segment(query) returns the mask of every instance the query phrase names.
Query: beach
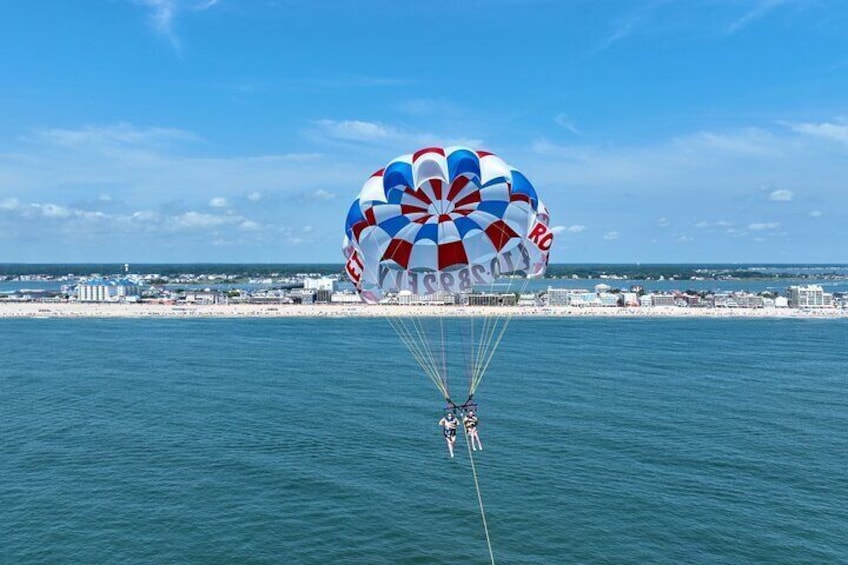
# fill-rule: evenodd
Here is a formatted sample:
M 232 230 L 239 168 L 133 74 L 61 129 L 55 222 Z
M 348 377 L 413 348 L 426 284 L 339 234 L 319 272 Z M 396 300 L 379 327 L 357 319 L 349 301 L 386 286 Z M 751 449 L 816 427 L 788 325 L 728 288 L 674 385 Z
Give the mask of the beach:
M 444 306 L 341 304 L 292 305 L 242 304 L 190 305 L 119 303 L 45 303 L 23 302 L 19 303 L 0 303 L 0 318 L 244 318 L 340 318 L 347 317 L 368 318 L 413 316 L 478 317 L 494 316 L 547 317 L 706 318 L 848 318 L 848 310 L 836 308 L 803 309 L 787 308 L 691 308 L 672 306 L 634 307 L 581 307 L 565 306 L 547 307 L 513 306 Z

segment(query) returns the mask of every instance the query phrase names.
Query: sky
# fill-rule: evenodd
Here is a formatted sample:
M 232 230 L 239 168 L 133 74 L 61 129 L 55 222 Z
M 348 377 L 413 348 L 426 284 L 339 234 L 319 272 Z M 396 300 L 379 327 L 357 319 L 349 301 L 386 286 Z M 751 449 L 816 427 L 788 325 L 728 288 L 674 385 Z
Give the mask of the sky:
M 848 263 L 848 4 L 839 0 L 420 0 L 93 0 L 85 1 L 4 2 L 0 8 L 0 262 L 340 262 L 345 213 L 367 177 L 395 157 L 431 145 L 464 145 L 495 152 L 529 178 L 551 211 L 556 240 L 550 259 L 558 263 L 737 263 Z

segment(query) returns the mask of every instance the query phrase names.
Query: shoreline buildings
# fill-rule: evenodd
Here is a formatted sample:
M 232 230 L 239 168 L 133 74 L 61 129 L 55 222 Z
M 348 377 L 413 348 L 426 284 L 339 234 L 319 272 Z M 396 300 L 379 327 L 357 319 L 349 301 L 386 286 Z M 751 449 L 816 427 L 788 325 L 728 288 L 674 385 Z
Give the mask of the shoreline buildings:
M 848 308 L 848 292 L 826 293 L 821 284 L 791 285 L 780 293 L 771 286 L 760 292 L 737 291 L 648 289 L 641 283 L 615 289 L 604 281 L 590 288 L 558 287 L 552 278 L 548 287 L 528 290 L 525 284 L 513 284 L 513 279 L 505 279 L 502 284 L 459 293 L 414 294 L 408 291 L 388 293 L 382 303 L 389 305 L 469 307 L 481 306 L 494 308 L 512 306 L 526 307 L 613 308 L 641 308 L 664 307 L 734 309 L 807 309 Z M 81 302 L 88 303 L 133 302 L 184 305 L 257 304 L 356 304 L 362 302 L 350 285 L 340 281 L 338 276 L 304 273 L 282 279 L 250 280 L 238 283 L 231 278 L 236 275 L 201 275 L 183 274 L 173 278 L 157 275 L 140 275 L 122 273 L 112 276 L 93 275 L 87 278 L 76 277 L 75 284 L 62 284 L 60 289 L 28 289 L 0 292 L 0 302 Z M 60 282 L 71 282 L 70 278 L 63 278 Z
M 84 281 L 77 285 L 76 292 L 76 297 L 79 302 L 106 302 L 129 301 L 138 301 L 141 292 L 139 285 L 135 282 L 127 278 L 117 280 L 113 280 L 106 278 L 92 278 Z
M 795 308 L 829 308 L 834 306 L 834 299 L 833 295 L 829 293 L 825 293 L 820 285 L 808 285 L 804 286 L 790 286 L 788 289 L 788 298 L 789 306 Z

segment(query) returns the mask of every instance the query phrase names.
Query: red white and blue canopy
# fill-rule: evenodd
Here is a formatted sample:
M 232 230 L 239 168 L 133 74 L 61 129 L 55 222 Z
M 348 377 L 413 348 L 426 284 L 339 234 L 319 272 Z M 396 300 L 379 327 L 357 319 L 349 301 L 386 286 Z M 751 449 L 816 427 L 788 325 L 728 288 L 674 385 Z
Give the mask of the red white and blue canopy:
M 366 181 L 348 213 L 345 228 L 344 252 L 348 259 L 347 272 L 362 296 L 369 301 L 376 301 L 386 292 L 409 290 L 417 294 L 468 291 L 474 285 L 487 283 L 508 272 L 540 277 L 544 272 L 553 235 L 548 228 L 548 213 L 528 179 L 494 154 L 462 147 L 429 147 L 393 160 L 384 168 L 377 171 Z

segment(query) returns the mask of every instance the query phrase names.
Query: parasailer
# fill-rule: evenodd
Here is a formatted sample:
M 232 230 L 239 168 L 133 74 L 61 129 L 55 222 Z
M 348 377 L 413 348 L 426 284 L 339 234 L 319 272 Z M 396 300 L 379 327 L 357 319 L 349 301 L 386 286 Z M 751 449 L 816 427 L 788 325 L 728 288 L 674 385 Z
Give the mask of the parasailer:
M 472 450 L 476 452 L 479 448 L 481 452 L 483 448 L 479 436 L 479 431 L 478 429 L 479 419 L 474 410 L 472 409 L 467 412 L 463 417 L 463 424 L 471 445 Z
M 456 434 L 458 426 L 458 420 L 452 412 L 448 412 L 439 422 L 439 425 L 442 426 L 443 434 L 446 441 L 450 457 L 454 458 L 454 447 L 456 440 Z

